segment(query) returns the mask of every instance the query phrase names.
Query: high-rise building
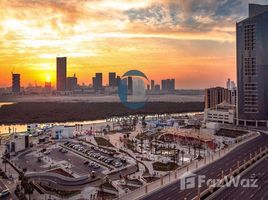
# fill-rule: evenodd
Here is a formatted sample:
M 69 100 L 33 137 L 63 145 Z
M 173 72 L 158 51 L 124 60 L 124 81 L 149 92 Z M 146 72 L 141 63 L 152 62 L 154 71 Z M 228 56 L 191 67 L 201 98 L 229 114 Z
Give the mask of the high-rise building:
M 162 87 L 162 91 L 169 92 L 174 92 L 175 90 L 175 79 L 165 79 L 167 80 L 163 80 L 161 81 Z
M 77 78 L 75 74 L 74 75 L 73 77 L 67 77 L 66 86 L 66 90 L 69 91 L 74 91 L 77 87 Z
M 154 91 L 155 85 L 155 81 L 153 80 L 151 80 L 151 90 Z
M 102 90 L 103 86 L 102 79 L 102 73 L 97 73 L 96 73 L 94 78 L 93 76 L 93 88 L 96 90 Z
M 237 112 L 238 116 L 237 124 L 249 126 L 268 126 L 268 83 L 267 79 L 268 75 L 268 25 L 268 6 L 253 4 L 249 4 L 249 17 L 236 24 L 237 34 L 237 70 L 238 92 Z
M 171 79 L 170 82 L 170 91 L 175 91 L 175 79 Z
M 235 89 L 236 85 L 235 87 L 235 83 L 236 82 L 232 81 L 231 80 L 229 77 L 226 83 L 226 85 L 227 89 L 231 90 Z
M 133 94 L 133 78 L 132 77 L 128 77 L 127 81 L 128 91 L 130 94 Z
M 119 86 L 119 85 L 121 81 L 121 77 L 119 76 L 117 76 L 116 79 L 116 83 L 117 85 L 115 86 Z
M 155 92 L 160 92 L 160 85 L 158 84 L 156 84 L 154 88 Z
M 226 83 L 226 85 L 227 89 L 231 90 L 231 81 L 229 77 Z
M 65 91 L 66 89 L 66 82 L 67 66 L 67 58 L 65 57 L 57 57 L 57 91 Z
M 217 105 L 223 102 L 231 103 L 232 99 L 231 98 L 231 91 L 222 87 L 214 87 L 216 88 L 211 88 L 205 89 L 205 108 L 215 108 L 216 106 Z
M 13 74 L 12 72 L 12 92 L 15 93 L 20 93 L 21 88 L 20 83 L 20 74 Z
M 116 87 L 117 85 L 116 73 L 114 72 L 109 72 L 109 86 L 112 87 Z
M 166 91 L 167 89 L 167 81 L 165 80 L 161 80 L 161 89 L 162 91 Z

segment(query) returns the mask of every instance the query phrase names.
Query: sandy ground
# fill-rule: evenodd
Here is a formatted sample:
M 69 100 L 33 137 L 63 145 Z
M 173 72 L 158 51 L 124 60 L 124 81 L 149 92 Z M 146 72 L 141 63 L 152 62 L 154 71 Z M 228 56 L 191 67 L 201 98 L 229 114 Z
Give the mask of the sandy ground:
M 82 95 L 80 96 L 29 96 L 7 97 L 0 97 L 0 102 L 90 102 L 120 102 L 120 98 L 116 95 L 110 96 L 106 96 L 86 95 Z M 148 96 L 148 101 L 151 102 L 203 102 L 204 100 L 204 96 L 202 95 L 152 95 Z

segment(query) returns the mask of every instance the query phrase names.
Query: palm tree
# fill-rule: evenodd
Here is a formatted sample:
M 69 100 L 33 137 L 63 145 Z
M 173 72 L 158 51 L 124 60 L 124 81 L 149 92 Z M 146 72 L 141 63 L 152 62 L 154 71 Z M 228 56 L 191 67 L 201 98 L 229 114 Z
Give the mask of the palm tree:
M 141 138 L 141 153 L 143 153 L 143 138 Z
M 184 159 L 184 155 L 185 153 L 182 149 L 181 153 L 182 157 L 182 164 L 183 166 Z
M 180 158 L 180 150 L 178 148 L 177 153 L 177 163 Z
M 189 153 L 190 155 L 191 151 L 191 147 L 190 143 L 188 143 Z
M 24 192 L 27 196 L 28 193 L 29 199 L 30 200 L 31 200 L 31 194 L 33 194 L 34 189 L 31 182 L 29 182 L 29 178 L 25 176 L 24 172 L 20 174 L 21 185 L 24 190 Z

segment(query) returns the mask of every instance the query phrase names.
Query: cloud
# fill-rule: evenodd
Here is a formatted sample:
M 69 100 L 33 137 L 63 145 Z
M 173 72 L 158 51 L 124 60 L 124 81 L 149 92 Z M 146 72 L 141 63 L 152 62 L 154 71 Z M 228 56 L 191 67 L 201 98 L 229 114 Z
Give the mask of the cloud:
M 235 22 L 247 16 L 247 5 L 248 1 L 244 0 L 112 0 L 0 0 L 0 68 L 9 69 L 16 66 L 22 70 L 35 68 L 44 64 L 54 69 L 55 61 L 54 57 L 58 55 L 67 55 L 74 61 L 75 65 L 80 67 L 91 66 L 95 70 L 105 66 L 115 66 L 123 72 L 127 66 L 147 66 L 141 69 L 165 71 L 166 67 L 177 67 L 177 73 L 184 67 L 185 71 L 189 67 L 194 70 L 198 70 L 201 66 L 222 66 L 226 64 L 229 68 L 234 63 L 228 59 L 227 64 L 222 61 L 226 58 L 234 58 Z M 262 0 L 255 3 L 262 3 L 266 0 Z M 204 55 L 207 53 L 212 55 Z
M 201 35 L 207 34 L 211 34 L 211 36 L 219 35 L 221 37 L 210 38 L 213 40 L 225 40 L 234 41 L 235 25 L 236 21 L 240 20 L 246 16 L 245 9 L 247 5 L 244 1 L 240 0 L 201 0 L 203 1 L 195 0 L 181 0 L 175 1 L 169 0 L 171 1 L 164 1 L 151 4 L 149 7 L 137 9 L 131 9 L 125 12 L 128 16 L 132 24 L 139 24 L 138 26 L 150 27 L 154 30 L 163 30 L 163 33 L 169 34 L 169 32 L 177 32 L 177 35 L 190 35 L 195 34 L 197 38 L 206 39 Z

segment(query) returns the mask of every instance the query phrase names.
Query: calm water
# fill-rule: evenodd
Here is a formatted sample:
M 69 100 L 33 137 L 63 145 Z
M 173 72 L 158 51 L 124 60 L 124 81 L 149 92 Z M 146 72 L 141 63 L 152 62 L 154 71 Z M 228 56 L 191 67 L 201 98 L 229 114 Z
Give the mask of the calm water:
M 0 134 L 6 134 L 14 132 L 20 133 L 18 132 L 23 132 L 27 131 L 27 124 L 22 124 L 20 125 L 0 125 Z M 105 118 L 104 120 L 96 120 L 88 121 L 78 122 L 74 122 L 56 123 L 48 123 L 40 124 L 41 126 L 47 124 L 62 125 L 66 125 L 71 126 L 76 124 L 91 125 L 95 125 L 99 124 L 104 123 L 106 122 Z M 185 113 L 175 114 L 171 114 L 171 116 L 176 116 L 189 115 L 202 114 L 198 112 L 192 112 L 190 113 Z M 0 103 L 0 107 L 4 105 L 14 104 L 11 102 L 7 102 L 5 103 Z M 149 117 L 153 115 L 150 115 L 146 117 Z
M 5 105 L 10 105 L 15 103 L 12 102 L 0 102 L 0 108 Z
M 0 125 L 0 134 L 5 134 L 15 132 L 20 133 L 18 132 L 23 132 L 27 131 L 27 124 L 23 124 L 19 125 Z M 42 128 L 42 125 L 50 124 L 57 125 L 66 125 L 71 126 L 76 124 L 91 125 L 97 124 L 104 123 L 107 121 L 105 120 L 95 120 L 91 121 L 75 122 L 56 123 L 52 123 L 40 124 Z

